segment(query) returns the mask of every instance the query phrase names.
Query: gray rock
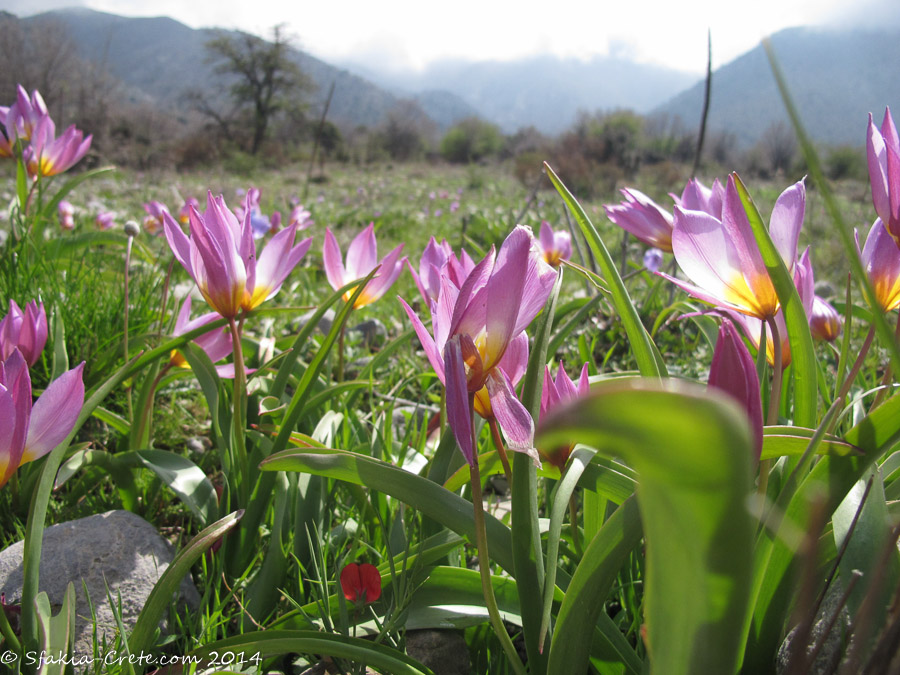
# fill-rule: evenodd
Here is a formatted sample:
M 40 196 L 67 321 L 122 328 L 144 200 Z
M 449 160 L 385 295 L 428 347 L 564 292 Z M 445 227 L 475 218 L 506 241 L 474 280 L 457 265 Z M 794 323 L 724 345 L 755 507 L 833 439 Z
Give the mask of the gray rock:
M 822 675 L 835 672 L 839 663 L 847 651 L 846 636 L 851 623 L 851 617 L 846 607 L 842 607 L 815 660 L 804 672 L 810 675 Z M 817 643 L 822 640 L 824 634 L 839 608 L 843 589 L 839 577 L 836 577 L 826 593 L 810 632 L 808 643 L 805 648 L 808 657 Z M 789 672 L 791 659 L 797 657 L 798 646 L 796 642 L 798 627 L 794 627 L 787 635 L 776 653 L 776 675 L 782 675 Z
M 173 559 L 172 547 L 147 521 L 129 511 L 111 511 L 46 528 L 43 539 L 39 589 L 47 593 L 54 614 L 60 609 L 66 588 L 70 581 L 74 583 L 77 600 L 76 605 L 75 656 L 91 654 L 93 649 L 91 612 L 84 591 L 85 585 L 97 620 L 97 642 L 101 645 L 104 637 L 109 646 L 114 641 L 117 631 L 115 619 L 108 600 L 107 587 L 116 604 L 121 596 L 121 617 L 126 630 L 132 628 L 154 585 Z M 6 593 L 7 603 L 20 603 L 23 575 L 22 561 L 23 545 L 21 540 L 0 553 L 0 592 Z M 199 597 L 191 579 L 182 581 L 181 594 L 189 606 L 198 607 Z
M 467 644 L 461 631 L 441 629 L 411 630 L 406 632 L 406 650 L 408 655 L 431 669 L 435 675 L 470 675 L 472 671 Z
M 324 313 L 318 322 L 317 327 L 320 332 L 327 335 L 331 329 L 335 316 L 334 310 L 328 308 Z M 312 318 L 316 310 L 312 310 L 298 317 L 296 321 L 296 326 L 298 330 L 306 325 Z
M 379 320 L 373 318 L 353 326 L 350 330 L 360 334 L 364 343 L 370 348 L 382 344 L 385 340 L 387 336 L 387 330 L 384 324 Z

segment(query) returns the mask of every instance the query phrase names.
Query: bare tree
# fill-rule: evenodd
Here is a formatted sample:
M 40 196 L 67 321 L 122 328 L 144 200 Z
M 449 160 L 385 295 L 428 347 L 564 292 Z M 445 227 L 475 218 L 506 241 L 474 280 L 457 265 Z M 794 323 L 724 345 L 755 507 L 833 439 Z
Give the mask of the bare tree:
M 250 152 L 255 155 L 260 149 L 273 118 L 280 111 L 290 106 L 300 105 L 302 91 L 307 88 L 307 80 L 296 63 L 290 57 L 291 42 L 285 35 L 283 25 L 273 27 L 271 42 L 244 32 L 233 34 L 221 33 L 206 44 L 212 62 L 216 64 L 216 72 L 231 79 L 229 91 L 236 110 L 248 113 L 251 131 Z M 206 105 L 200 108 L 210 114 L 212 106 Z M 216 122 L 221 126 L 223 122 L 220 113 Z

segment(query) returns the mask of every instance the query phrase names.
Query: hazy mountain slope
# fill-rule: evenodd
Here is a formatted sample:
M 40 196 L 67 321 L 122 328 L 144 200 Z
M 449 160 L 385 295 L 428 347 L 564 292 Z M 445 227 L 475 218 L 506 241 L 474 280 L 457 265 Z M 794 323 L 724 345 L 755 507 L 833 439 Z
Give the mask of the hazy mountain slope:
M 860 30 L 842 31 L 805 28 L 785 29 L 771 37 L 771 41 L 807 130 L 813 139 L 826 143 L 864 145 L 867 113 L 873 112 L 879 124 L 886 104 L 900 110 L 900 29 L 882 31 Z M 787 117 L 765 54 L 760 46 L 715 71 L 713 76 L 709 123 L 710 130 L 727 130 L 735 133 L 739 144 L 745 146 L 754 144 L 772 124 Z M 702 84 L 698 84 L 657 108 L 655 112 L 677 115 L 690 127 L 698 125 L 703 98 Z
M 104 64 L 114 76 L 123 81 L 132 97 L 155 101 L 161 106 L 171 108 L 174 114 L 185 104 L 188 92 L 201 92 L 214 98 L 223 81 L 214 75 L 204 44 L 217 33 L 209 29 L 195 30 L 169 18 L 129 18 L 83 9 L 67 9 L 47 13 L 23 20 L 28 21 L 50 16 L 66 25 L 81 55 L 89 60 Z M 313 114 L 318 114 L 332 82 L 336 84 L 328 118 L 342 124 L 376 126 L 399 101 L 396 96 L 352 73 L 332 66 L 296 49 L 292 57 L 314 83 L 316 90 L 310 97 Z M 460 111 L 458 119 L 473 113 L 461 100 L 447 102 L 443 109 Z M 453 122 L 444 120 L 443 127 Z
M 347 67 L 360 73 L 373 81 L 397 91 L 415 91 L 430 87 L 449 91 L 458 96 L 509 133 L 526 126 L 533 126 L 546 133 L 558 133 L 571 126 L 579 110 L 629 108 L 639 112 L 647 112 L 697 80 L 696 75 L 609 57 L 596 57 L 588 61 L 541 56 L 509 62 L 476 62 L 444 61 L 433 64 L 421 72 L 377 73 L 357 64 L 347 63 Z

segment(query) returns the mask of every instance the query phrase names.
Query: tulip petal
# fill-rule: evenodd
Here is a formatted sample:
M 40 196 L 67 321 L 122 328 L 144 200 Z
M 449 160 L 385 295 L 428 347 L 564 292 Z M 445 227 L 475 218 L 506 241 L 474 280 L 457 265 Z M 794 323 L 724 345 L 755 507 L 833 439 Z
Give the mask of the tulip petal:
M 14 437 L 17 433 L 19 422 L 13 396 L 0 384 L 0 488 L 6 483 L 20 464 L 22 445 L 14 442 Z
M 445 345 L 443 357 L 444 357 L 446 383 L 446 407 L 448 421 L 463 455 L 470 467 L 474 467 L 475 453 L 473 434 L 472 405 L 468 391 L 465 370 L 459 338 L 455 335 Z
M 173 253 L 178 262 L 183 266 L 190 276 L 196 280 L 196 276 L 193 270 L 192 261 L 191 243 L 189 238 L 185 235 L 181 228 L 167 212 L 163 216 L 164 229 L 166 238 Z
M 467 277 L 460 288 L 454 308 L 449 331 L 450 334 L 464 333 L 476 336 L 484 329 L 486 318 L 486 309 L 487 295 L 485 289 L 494 267 L 496 255 L 493 245 L 485 258 L 476 265 Z
M 403 268 L 403 261 L 399 258 L 405 245 L 401 244 L 390 252 L 378 263 L 380 267 L 377 274 L 367 285 L 357 302 L 356 307 L 361 307 L 376 301 L 382 297 L 398 278 Z
M 345 273 L 340 247 L 330 229 L 326 227 L 323 248 L 323 266 L 328 280 L 333 289 L 337 290 L 344 286 L 346 282 L 350 280 Z
M 82 378 L 84 366 L 83 361 L 79 366 L 64 373 L 51 383 L 34 404 L 30 420 L 21 463 L 26 463 L 47 454 L 66 438 L 71 431 L 81 411 L 84 401 L 84 387 Z
M 434 340 L 418 316 L 412 309 L 403 299 L 398 297 L 406 312 L 411 322 L 429 361 L 442 383 L 445 382 L 443 357 Z
M 495 370 L 487 378 L 486 382 L 494 415 L 505 435 L 510 449 L 527 454 L 534 462 L 537 467 L 541 466 L 538 450 L 534 446 L 534 423 L 529 413 L 516 396 L 511 384 L 505 374 Z
M 557 271 L 545 261 L 537 251 L 532 250 L 528 263 L 528 269 L 526 276 L 513 333 L 517 334 L 527 328 L 544 307 L 557 279 Z
M 867 135 L 867 161 L 873 202 L 876 213 L 883 220 L 889 219 L 890 206 L 887 177 L 887 155 L 885 141 L 881 132 L 875 125 L 871 113 L 869 113 Z
M 888 232 L 880 217 L 875 222 L 870 230 L 861 254 L 861 259 L 867 275 L 872 283 L 877 301 L 884 311 L 890 311 L 900 306 L 900 252 L 895 241 Z
M 804 219 L 806 201 L 805 178 L 785 190 L 778 198 L 772 212 L 769 225 L 769 229 L 772 240 L 788 269 L 792 270 L 797 258 L 797 251 L 800 230 Z
M 734 239 L 721 222 L 708 214 L 696 211 L 685 211 L 676 206 L 673 247 L 677 263 L 694 284 L 686 284 L 660 273 L 696 297 L 711 303 L 734 308 L 742 312 L 765 318 L 774 312 L 777 302 L 770 280 L 766 277 L 771 294 L 763 294 L 760 298 L 749 285 L 744 273 L 753 274 L 753 263 L 747 264 L 747 247 L 744 241 L 745 255 L 741 255 Z
M 485 345 L 484 366 L 487 371 L 496 365 L 502 356 L 514 332 L 523 297 L 523 292 L 528 272 L 533 238 L 529 230 L 518 226 L 505 240 L 498 253 L 496 263 L 487 286 L 487 305 L 490 309 L 485 314 L 486 341 Z M 478 333 L 468 333 L 474 338 Z
M 529 353 L 529 341 L 526 333 L 520 333 L 510 341 L 502 357 L 497 365 L 509 378 L 513 385 L 517 384 L 524 375 L 527 369 Z
M 346 262 L 346 269 L 348 280 L 358 279 L 364 277 L 373 270 L 377 263 L 377 245 L 374 230 L 374 223 L 370 223 L 366 228 L 355 237 L 348 248 Z
M 755 364 L 749 352 L 732 324 L 725 319 L 720 330 L 710 369 L 709 387 L 721 390 L 732 396 L 743 408 L 748 416 L 755 443 L 756 458 L 758 461 L 761 452 L 763 439 L 763 421 L 759 382 Z

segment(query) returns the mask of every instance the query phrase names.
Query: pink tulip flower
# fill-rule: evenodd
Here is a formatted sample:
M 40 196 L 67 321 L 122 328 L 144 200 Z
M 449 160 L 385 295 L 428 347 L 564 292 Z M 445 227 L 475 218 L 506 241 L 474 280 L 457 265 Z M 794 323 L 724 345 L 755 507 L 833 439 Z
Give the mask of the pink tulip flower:
M 711 188 L 707 188 L 698 179 L 690 179 L 686 185 L 680 197 L 670 193 L 676 205 L 684 210 L 701 211 L 721 220 L 725 189 L 719 180 L 715 179 Z
M 66 171 L 83 158 L 89 149 L 91 144 L 92 136 L 83 137 L 83 132 L 72 125 L 59 137 L 55 137 L 55 125 L 48 115 L 40 119 L 37 124 L 31 138 L 31 145 L 26 150 L 24 157 L 29 173 L 33 178 L 54 176 Z
M 64 373 L 50 384 L 36 402 L 32 402 L 31 380 L 24 357 L 15 349 L 10 356 L 0 363 L 0 487 L 6 484 L 18 467 L 48 453 L 66 438 L 74 426 L 82 407 L 84 399 L 84 387 L 82 379 L 84 363 Z
M 204 351 L 213 363 L 217 362 L 231 354 L 233 350 L 233 341 L 227 327 L 220 327 L 200 335 L 193 340 Z M 173 336 L 177 337 L 214 321 L 221 316 L 215 312 L 209 312 L 194 319 L 190 319 L 192 300 L 187 295 L 177 316 Z M 218 376 L 226 378 L 234 378 L 235 374 L 234 363 L 215 366 Z M 170 354 L 170 365 L 175 367 L 189 368 L 187 361 L 176 349 Z
M 202 295 L 212 309 L 224 317 L 233 319 L 242 310 L 252 310 L 277 293 L 287 276 L 309 249 L 312 239 L 308 238 L 294 246 L 296 227 L 284 228 L 273 237 L 257 258 L 250 220 L 250 214 L 246 212 L 242 224 L 230 210 L 221 195 L 215 198 L 209 191 L 206 211 L 202 214 L 192 206 L 190 210 L 190 238 L 184 234 L 170 214 L 164 214 L 164 224 L 167 240 L 176 258 L 196 282 Z
M 862 264 L 873 287 L 876 301 L 883 311 L 887 312 L 900 307 L 900 249 L 879 217 L 871 227 L 860 255 Z M 857 233 L 857 249 L 859 247 Z
M 143 220 L 143 228 L 150 234 L 154 236 L 158 236 L 162 234 L 164 229 L 164 214 L 169 213 L 168 209 L 163 203 L 156 201 L 151 201 L 142 205 L 147 215 Z
M 533 443 L 534 425 L 530 415 L 516 396 L 503 359 L 515 341 L 543 307 L 555 283 L 556 273 L 543 259 L 542 253 L 528 228 L 517 226 L 496 253 L 493 249 L 472 271 L 458 290 L 446 276 L 442 280 L 441 292 L 434 306 L 433 338 L 414 311 L 401 300 L 430 362 L 446 385 L 448 420 L 466 461 L 473 466 L 475 451 L 472 435 L 472 416 L 475 396 L 483 388 L 487 389 L 492 414 L 507 437 L 511 449 L 527 453 L 538 465 L 540 461 Z
M 399 258 L 404 244 L 399 245 L 380 260 L 377 257 L 377 246 L 373 222 L 353 239 L 348 248 L 345 268 L 340 248 L 330 228 L 326 228 L 323 256 L 324 269 L 330 285 L 337 290 L 349 283 L 367 276 L 371 271 L 380 266 L 378 273 L 367 285 L 355 302 L 354 307 L 359 308 L 374 302 L 383 296 L 399 276 L 406 258 Z M 344 293 L 344 299 L 349 300 L 356 288 Z
M 44 347 L 48 336 L 48 324 L 44 306 L 34 301 L 27 303 L 24 312 L 14 300 L 10 299 L 8 313 L 0 322 L 0 362 L 8 359 L 17 348 L 30 368 L 37 362 Z
M 747 413 L 754 439 L 755 456 L 758 461 L 761 453 L 763 437 L 763 416 L 759 381 L 754 360 L 732 324 L 726 318 L 721 326 L 713 356 L 708 383 L 709 388 L 724 391 L 735 399 Z
M 95 223 L 99 230 L 108 230 L 113 229 L 116 225 L 115 221 L 116 213 L 108 211 L 101 211 L 95 218 Z
M 747 216 L 742 204 L 732 174 L 727 183 L 721 220 L 701 211 L 689 211 L 676 206 L 672 250 L 681 269 L 693 283 L 684 282 L 660 273 L 695 297 L 711 304 L 764 320 L 774 317 L 779 307 L 778 298 L 759 251 Z M 805 186 L 802 180 L 784 191 L 777 200 L 770 219 L 769 230 L 774 243 L 789 270 L 793 271 L 796 264 L 798 238 L 805 211 Z
M 10 139 L 14 141 L 16 137 L 24 141 L 30 141 L 40 121 L 49 117 L 49 112 L 39 92 L 35 89 L 30 96 L 20 83 L 17 87 L 17 101 L 9 108 L 5 125 Z
M 818 340 L 832 342 L 838 338 L 842 331 L 842 317 L 834 307 L 820 296 L 816 295 L 813 302 L 812 312 L 809 318 L 810 329 L 813 337 Z
M 65 200 L 61 200 L 58 205 L 58 216 L 61 229 L 70 230 L 74 229 L 74 206 L 69 202 Z
M 583 365 L 577 384 L 569 378 L 561 362 L 560 362 L 555 381 L 552 377 L 549 367 L 545 367 L 545 374 L 543 384 L 539 420 L 543 420 L 547 413 L 558 406 L 573 399 L 587 396 L 590 390 L 588 363 Z M 565 446 L 549 449 L 539 448 L 540 453 L 544 458 L 563 472 L 574 445 L 570 444 Z
M 178 221 L 183 225 L 188 225 L 190 221 L 190 214 L 191 206 L 199 210 L 200 204 L 198 200 L 193 197 L 188 197 L 178 212 Z
M 652 247 L 668 252 L 672 251 L 673 216 L 642 192 L 631 188 L 625 188 L 621 190 L 626 199 L 618 205 L 604 205 L 607 216 L 612 222 L 629 232 L 641 241 Z
M 569 232 L 562 230 L 553 230 L 547 221 L 542 221 L 539 235 L 545 261 L 553 267 L 558 267 L 563 260 L 569 260 L 572 253 L 572 247 L 571 236 Z
M 458 290 L 475 265 L 469 255 L 463 250 L 458 259 L 449 243 L 445 239 L 439 245 L 432 235 L 420 259 L 418 274 L 407 259 L 407 264 L 417 286 L 423 298 L 429 305 L 437 300 L 441 287 L 441 278 L 446 275 Z
M 307 229 L 314 224 L 311 212 L 306 209 L 302 204 L 298 204 L 292 207 L 288 220 L 288 226 L 296 225 L 299 231 Z
M 888 107 L 885 113 L 880 131 L 875 125 L 871 113 L 869 115 L 867 141 L 867 155 L 869 174 L 873 201 L 876 212 L 893 238 L 900 244 L 900 139 Z

